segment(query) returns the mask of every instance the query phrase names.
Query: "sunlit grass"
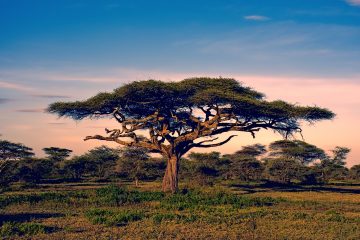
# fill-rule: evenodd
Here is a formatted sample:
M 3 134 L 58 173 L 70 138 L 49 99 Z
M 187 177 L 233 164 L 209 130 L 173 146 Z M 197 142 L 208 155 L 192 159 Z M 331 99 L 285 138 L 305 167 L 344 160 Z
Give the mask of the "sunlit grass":
M 348 192 L 341 193 L 328 191 L 284 191 L 251 186 L 254 192 L 242 195 L 223 184 L 210 187 L 187 189 L 176 195 L 165 195 L 158 190 L 159 183 L 142 183 L 141 188 L 135 188 L 128 184 L 114 185 L 93 189 L 62 185 L 58 185 L 46 192 L 34 192 L 29 189 L 23 193 L 18 192 L 0 196 L 1 213 L 4 217 L 1 223 L 6 234 L 24 238 L 31 235 L 31 239 L 110 239 L 159 239 L 309 239 L 360 239 L 360 205 L 359 194 Z M 28 233 L 16 233 L 18 224 L 35 224 L 41 230 Z M 13 217 L 24 213 L 33 214 L 34 218 L 24 219 L 17 219 Z M 35 217 L 40 213 L 47 213 L 47 217 Z M 356 189 L 356 186 L 345 186 L 344 189 Z M 47 229 L 54 229 L 54 231 L 44 231 Z

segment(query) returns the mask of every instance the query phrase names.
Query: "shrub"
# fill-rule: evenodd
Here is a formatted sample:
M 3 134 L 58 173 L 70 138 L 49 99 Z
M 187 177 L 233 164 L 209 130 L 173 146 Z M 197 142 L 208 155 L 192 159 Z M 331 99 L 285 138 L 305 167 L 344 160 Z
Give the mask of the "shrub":
M 195 215 L 185 215 L 170 213 L 160 213 L 153 215 L 153 217 L 152 218 L 155 223 L 159 224 L 164 221 L 171 221 L 173 220 L 187 222 L 193 222 L 197 220 L 199 218 Z
M 85 193 L 81 192 L 69 192 L 65 193 L 49 192 L 45 192 L 47 193 L 33 194 L 12 195 L 4 196 L 0 196 L 0 209 L 13 204 L 19 204 L 26 203 L 33 204 L 41 202 L 50 201 L 62 203 L 68 203 L 70 202 L 72 198 L 80 199 L 82 198 L 86 198 L 87 196 Z
M 333 210 L 330 210 L 324 213 L 327 215 L 326 218 L 327 221 L 338 222 L 346 222 L 348 219 L 342 214 L 338 212 Z
M 164 196 L 165 195 L 161 192 L 145 192 L 133 191 L 129 191 L 121 187 L 119 187 L 115 185 L 109 185 L 109 186 L 102 188 L 98 189 L 96 192 L 96 201 L 102 204 L 104 204 L 112 206 L 118 206 L 129 203 L 129 204 L 133 203 L 137 203 L 149 201 L 153 201 L 157 200 L 160 201 Z
M 141 212 L 137 211 L 128 211 L 114 212 L 109 210 L 97 209 L 91 209 L 85 212 L 85 216 L 89 219 L 91 223 L 96 224 L 103 224 L 107 226 L 119 226 L 128 224 L 130 222 L 137 221 L 141 220 L 144 216 L 145 215 Z
M 209 194 L 202 193 L 195 191 L 190 191 L 184 194 L 177 194 L 169 196 L 165 198 L 161 202 L 161 206 L 167 209 L 174 209 L 178 210 L 191 209 L 197 208 L 209 205 L 220 205 L 227 204 L 231 205 L 236 208 L 241 208 L 257 206 L 269 206 L 279 202 L 280 200 L 269 197 L 261 198 L 257 197 L 253 197 L 243 196 L 221 192 Z
M 36 223 L 21 223 L 9 222 L 5 222 L 1 227 L 0 232 L 0 236 L 6 238 L 4 237 L 19 236 L 26 236 L 35 235 L 41 233 L 46 233 L 50 232 L 50 228 L 40 224 Z

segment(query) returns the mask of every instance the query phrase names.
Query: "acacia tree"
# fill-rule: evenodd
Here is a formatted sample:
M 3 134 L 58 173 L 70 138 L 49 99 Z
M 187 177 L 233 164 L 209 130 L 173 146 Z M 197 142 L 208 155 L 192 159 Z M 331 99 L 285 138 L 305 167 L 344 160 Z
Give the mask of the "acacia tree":
M 57 162 L 62 161 L 63 161 L 70 156 L 70 155 L 73 151 L 69 149 L 63 148 L 53 147 L 49 147 L 47 148 L 43 148 L 43 150 L 48 156 L 48 158 L 52 160 Z
M 270 156 L 280 158 L 291 159 L 296 160 L 305 165 L 306 165 L 318 159 L 323 160 L 326 156 L 325 151 L 311 144 L 298 140 L 290 141 L 292 140 L 279 140 L 274 142 L 270 143 L 269 147 L 270 151 Z
M 22 159 L 26 159 L 30 158 L 35 155 L 32 151 L 32 148 L 30 148 L 20 143 L 15 143 L 5 140 L 0 140 L 0 173 L 3 171 L 10 161 L 14 161 Z
M 32 149 L 20 143 L 15 143 L 5 140 L 1 140 L 0 138 L 0 183 L 5 185 L 5 183 L 9 182 L 9 179 L 13 176 L 9 176 L 9 169 L 11 169 L 11 162 L 19 161 L 19 160 L 32 158 L 31 157 L 35 155 L 32 151 Z
M 121 155 L 117 163 L 116 170 L 119 174 L 124 174 L 135 181 L 136 188 L 137 187 L 139 186 L 139 180 L 146 177 L 147 170 L 147 166 L 146 166 L 148 162 L 150 157 L 148 154 L 146 149 L 142 148 L 131 147 L 127 147 L 121 151 Z
M 352 150 L 346 147 L 336 146 L 332 151 L 331 149 L 332 155 L 333 156 L 327 156 L 318 164 L 316 164 L 316 171 L 320 172 L 321 177 L 324 182 L 328 182 L 331 179 L 341 179 L 345 178 L 348 174 L 348 170 L 345 166 L 347 156 L 350 152 Z
M 220 146 L 230 141 L 235 135 L 226 135 L 225 139 L 217 142 L 219 136 L 229 132 L 249 132 L 254 138 L 256 132 L 262 129 L 271 129 L 286 136 L 301 130 L 299 125 L 301 120 L 312 122 L 324 119 L 330 119 L 335 116 L 330 110 L 313 106 L 302 107 L 281 101 L 266 101 L 263 94 L 242 85 L 237 80 L 226 78 L 191 78 L 176 82 L 165 82 L 153 80 L 139 81 L 124 85 L 110 93 L 100 93 L 84 101 L 68 102 L 58 102 L 51 104 L 48 108 L 48 112 L 78 120 L 90 117 L 112 116 L 120 125 L 119 129 L 105 129 L 107 135 L 87 136 L 84 140 L 93 139 L 116 142 L 121 145 L 146 148 L 151 152 L 160 153 L 168 160 L 162 185 L 163 191 L 177 192 L 178 188 L 178 173 L 180 157 L 194 147 L 205 148 Z
M 119 157 L 120 151 L 119 149 L 114 149 L 103 145 L 104 146 L 97 147 L 88 151 L 89 152 L 81 156 L 85 158 L 88 160 L 87 166 L 88 170 L 88 171 L 93 173 L 96 176 L 100 178 L 105 178 L 110 176 L 114 172 L 113 170 Z
M 241 150 L 238 151 L 233 154 L 227 156 L 231 161 L 231 170 L 228 172 L 234 177 L 245 181 L 252 180 L 259 180 L 262 174 L 264 168 L 262 163 L 257 158 L 262 155 L 266 153 L 266 147 L 261 144 L 252 144 L 254 145 L 243 146 Z

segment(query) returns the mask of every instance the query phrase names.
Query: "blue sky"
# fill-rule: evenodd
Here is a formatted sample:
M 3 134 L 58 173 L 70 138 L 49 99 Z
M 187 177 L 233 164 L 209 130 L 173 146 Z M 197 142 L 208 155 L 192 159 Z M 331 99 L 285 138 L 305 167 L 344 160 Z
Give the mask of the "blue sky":
M 360 0 L 191 0 L 151 0 L 111 0 L 107 1 L 79 0 L 63 0 L 59 1 L 43 0 L 0 0 L 0 112 L 0 132 L 7 138 L 24 142 L 38 150 L 47 142 L 33 141 L 38 131 L 47 131 L 45 127 L 58 131 L 66 126 L 70 129 L 82 127 L 43 114 L 42 110 L 52 101 L 81 99 L 101 91 L 110 90 L 126 82 L 149 78 L 168 80 L 178 80 L 189 75 L 237 76 L 248 85 L 262 88 L 270 97 L 279 98 L 288 97 L 274 88 L 274 78 L 282 79 L 281 85 L 287 86 L 292 91 L 296 91 L 298 84 L 307 84 L 306 93 L 315 87 L 310 84 L 321 82 L 318 92 L 328 88 L 316 98 L 309 96 L 296 97 L 292 93 L 286 100 L 307 104 L 322 104 L 335 109 L 342 124 L 339 129 L 359 119 L 359 96 L 349 94 L 360 85 Z M 336 102 L 322 100 L 326 98 L 338 98 L 340 93 L 348 96 Z M 354 144 L 355 154 L 351 157 L 360 159 L 360 153 Z M 351 145 L 345 133 L 342 144 Z M 254 80 L 248 82 L 244 76 L 253 76 Z M 330 148 L 338 143 L 325 143 Z M 333 92 L 332 87 L 344 91 Z M 76 137 L 81 138 L 80 131 Z
M 119 1 L 64 1 L 38 0 L 34 1 L 0 0 L 1 36 L 0 40 L 1 68 L 25 68 L 44 67 L 57 69 L 75 67 L 107 67 L 117 66 L 143 68 L 165 68 L 173 70 L 197 71 L 210 68 L 228 71 L 236 70 L 251 73 L 275 74 L 273 73 L 332 76 L 358 74 L 360 50 L 360 8 L 343 0 L 274 0 L 270 1 L 252 0 L 235 0 L 158 1 L 137 0 Z

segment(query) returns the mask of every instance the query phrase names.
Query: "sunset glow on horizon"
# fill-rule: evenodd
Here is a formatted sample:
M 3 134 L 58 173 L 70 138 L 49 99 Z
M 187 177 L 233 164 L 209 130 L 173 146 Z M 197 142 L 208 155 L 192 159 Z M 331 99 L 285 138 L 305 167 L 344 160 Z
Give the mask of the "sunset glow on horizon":
M 294 1 L 276 0 L 266 6 L 261 0 L 249 1 L 179 1 L 127 1 L 123 0 L 103 1 L 79 1 L 39 1 L 31 3 L 27 1 L 0 1 L 0 28 L 2 35 L 0 42 L 0 133 L 3 139 L 22 143 L 33 148 L 38 156 L 43 156 L 41 148 L 53 146 L 70 148 L 78 155 L 98 145 L 118 146 L 112 143 L 97 141 L 83 141 L 84 136 L 104 133 L 104 128 L 117 127 L 114 119 L 84 120 L 79 122 L 45 113 L 48 104 L 58 101 L 82 100 L 104 91 L 108 91 L 133 81 L 152 79 L 167 81 L 178 81 L 191 77 L 227 77 L 236 79 L 245 85 L 265 94 L 267 100 L 282 100 L 301 105 L 325 107 L 333 111 L 337 115 L 332 121 L 322 121 L 313 125 L 303 124 L 304 140 L 328 151 L 337 146 L 351 147 L 347 165 L 360 164 L 360 129 L 357 125 L 360 119 L 360 6 L 358 1 L 334 0 Z M 231 154 L 245 145 L 257 143 L 267 144 L 283 137 L 262 129 L 254 140 L 250 134 L 242 133 L 224 146 L 207 150 Z

